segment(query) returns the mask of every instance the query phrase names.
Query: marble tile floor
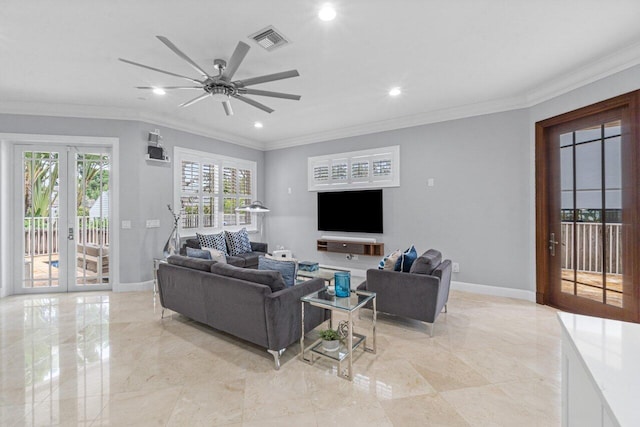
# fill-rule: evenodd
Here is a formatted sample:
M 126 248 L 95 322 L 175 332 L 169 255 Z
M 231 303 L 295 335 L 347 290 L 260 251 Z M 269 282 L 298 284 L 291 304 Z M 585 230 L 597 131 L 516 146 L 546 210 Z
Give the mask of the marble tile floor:
M 0 426 L 104 426 L 335 426 L 560 426 L 560 327 L 553 309 L 524 301 L 452 291 L 448 313 L 437 320 L 433 339 L 429 337 L 426 324 L 380 314 L 378 318 L 378 354 L 358 352 L 353 383 L 337 378 L 334 364 L 321 359 L 312 367 L 298 360 L 299 345 L 293 345 L 284 353 L 281 371 L 273 370 L 273 359 L 264 349 L 233 338 L 174 313 L 160 321 L 160 304 L 150 291 L 130 293 L 103 292 L 17 296 L 0 299 Z M 371 312 L 365 309 L 355 328 L 369 326 Z

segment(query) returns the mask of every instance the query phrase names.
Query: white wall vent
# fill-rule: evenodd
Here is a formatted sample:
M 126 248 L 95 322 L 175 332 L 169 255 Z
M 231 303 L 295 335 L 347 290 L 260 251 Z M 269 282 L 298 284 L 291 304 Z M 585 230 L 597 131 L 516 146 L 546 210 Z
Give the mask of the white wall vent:
M 249 36 L 249 38 L 253 39 L 256 43 L 268 51 L 271 51 L 278 48 L 290 43 L 289 39 L 285 36 L 278 30 L 271 26 L 269 26 Z

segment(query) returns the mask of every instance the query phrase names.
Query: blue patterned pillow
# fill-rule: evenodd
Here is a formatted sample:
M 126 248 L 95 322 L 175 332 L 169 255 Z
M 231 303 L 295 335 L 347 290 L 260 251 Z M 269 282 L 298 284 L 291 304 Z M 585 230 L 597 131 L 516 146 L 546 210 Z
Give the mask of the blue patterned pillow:
M 201 247 L 203 248 L 207 247 L 216 249 L 222 252 L 226 255 L 229 255 L 226 244 L 224 232 L 216 234 L 205 235 L 197 233 L 196 234 Z
M 379 270 L 394 270 L 397 261 L 400 257 L 401 255 L 401 251 L 399 250 L 395 250 L 395 251 L 386 256 L 379 262 L 378 267 Z
M 403 253 L 401 255 L 396 262 L 395 271 L 409 272 L 411 267 L 413 263 L 417 258 L 418 254 L 414 246 L 413 245 Z
M 242 228 L 240 231 L 234 232 L 225 231 L 226 239 L 229 250 L 229 255 L 235 256 L 241 254 L 252 252 L 252 250 L 248 234 L 246 228 Z
M 206 260 L 210 260 L 212 259 L 211 254 L 208 250 L 202 249 L 197 249 L 189 247 L 186 248 L 186 253 L 187 257 L 198 258 L 204 259 Z

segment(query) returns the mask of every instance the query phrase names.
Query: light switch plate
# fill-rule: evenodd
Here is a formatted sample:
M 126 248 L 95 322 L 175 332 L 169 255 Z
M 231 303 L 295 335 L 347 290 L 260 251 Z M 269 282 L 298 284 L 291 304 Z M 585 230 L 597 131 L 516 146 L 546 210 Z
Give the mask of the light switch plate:
M 127 220 L 123 220 L 121 223 L 121 228 L 124 229 L 131 229 L 131 221 Z
M 146 228 L 156 228 L 160 227 L 160 221 L 157 219 L 153 219 L 155 220 L 147 220 L 146 223 Z

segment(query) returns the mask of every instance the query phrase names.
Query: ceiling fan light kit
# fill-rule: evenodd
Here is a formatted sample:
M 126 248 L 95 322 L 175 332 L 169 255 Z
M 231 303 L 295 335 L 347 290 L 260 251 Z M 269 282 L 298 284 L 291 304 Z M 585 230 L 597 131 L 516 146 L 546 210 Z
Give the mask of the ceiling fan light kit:
M 222 59 L 214 59 L 213 68 L 219 73 L 215 76 L 210 75 L 201 67 L 164 36 L 155 36 L 178 56 L 185 61 L 197 72 L 201 75 L 200 80 L 142 64 L 121 58 L 118 59 L 125 63 L 187 80 L 197 85 L 189 86 L 172 86 L 158 87 L 138 86 L 137 89 L 151 90 L 158 95 L 160 90 L 204 90 L 205 93 L 198 96 L 179 105 L 184 108 L 210 97 L 221 102 L 227 116 L 234 115 L 230 100 L 232 98 L 236 99 L 268 113 L 274 112 L 271 108 L 244 95 L 252 95 L 294 100 L 300 100 L 301 96 L 292 94 L 252 89 L 246 87 L 258 84 L 300 76 L 297 70 L 292 70 L 240 80 L 232 81 L 234 75 L 250 49 L 249 45 L 240 40 L 228 62 Z

